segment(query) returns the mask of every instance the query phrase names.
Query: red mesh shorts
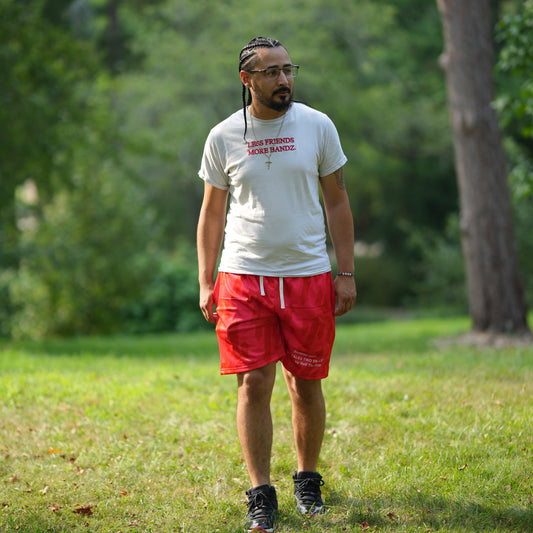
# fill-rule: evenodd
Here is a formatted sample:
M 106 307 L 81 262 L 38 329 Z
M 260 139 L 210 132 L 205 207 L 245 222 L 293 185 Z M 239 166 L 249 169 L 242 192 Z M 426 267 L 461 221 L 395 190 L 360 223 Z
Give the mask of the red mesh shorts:
M 219 272 L 214 293 L 217 316 L 216 328 L 221 358 L 221 374 L 232 374 L 253 370 L 281 360 L 285 368 L 298 377 L 306 379 L 322 379 L 328 375 L 331 351 L 335 335 L 335 321 L 334 316 L 335 296 L 331 274 L 327 273 L 314 276 L 281 278 L 264 276 L 232 274 Z

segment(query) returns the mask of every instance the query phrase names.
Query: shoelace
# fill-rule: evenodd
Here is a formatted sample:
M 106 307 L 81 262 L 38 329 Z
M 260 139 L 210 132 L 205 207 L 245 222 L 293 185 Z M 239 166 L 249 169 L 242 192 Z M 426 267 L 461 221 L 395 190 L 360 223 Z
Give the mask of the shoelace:
M 274 510 L 274 506 L 272 502 L 268 496 L 262 493 L 257 493 L 249 496 L 248 507 L 249 505 L 249 517 L 253 519 L 259 519 L 263 517 L 269 517 Z
M 321 495 L 320 487 L 324 485 L 324 481 L 322 479 L 314 478 L 304 478 L 306 479 L 296 480 L 296 489 L 301 499 L 308 501 L 313 502 Z

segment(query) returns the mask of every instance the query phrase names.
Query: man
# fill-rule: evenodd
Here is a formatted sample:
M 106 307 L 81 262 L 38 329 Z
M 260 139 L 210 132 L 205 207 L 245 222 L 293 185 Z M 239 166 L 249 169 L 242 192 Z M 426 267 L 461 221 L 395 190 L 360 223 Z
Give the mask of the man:
M 238 388 L 237 429 L 252 486 L 247 493 L 249 505 L 246 526 L 248 531 L 274 531 L 274 517 L 277 506 L 276 491 L 270 484 L 270 464 L 273 435 L 270 403 L 276 372 L 276 362 L 281 361 L 292 404 L 292 421 L 297 454 L 297 471 L 294 475 L 294 493 L 300 513 L 312 515 L 324 511 L 320 488 L 323 482 L 317 468 L 325 425 L 325 407 L 320 380 L 327 376 L 335 326 L 335 318 L 349 311 L 355 303 L 353 220 L 343 178 L 343 166 L 346 162 L 335 127 L 328 116 L 292 100 L 294 79 L 299 67 L 293 64 L 287 50 L 276 40 L 260 37 L 249 42 L 241 51 L 239 66 L 242 89 L 243 108 L 213 128 L 207 139 L 199 175 L 205 182 L 204 197 L 198 223 L 198 255 L 201 310 L 208 321 L 215 322 L 221 357 L 221 374 L 237 374 Z M 320 189 L 323 197 L 329 230 L 339 271 L 333 283 L 326 247 L 324 216 L 319 200 Z M 223 240 L 224 246 L 215 284 L 216 265 Z

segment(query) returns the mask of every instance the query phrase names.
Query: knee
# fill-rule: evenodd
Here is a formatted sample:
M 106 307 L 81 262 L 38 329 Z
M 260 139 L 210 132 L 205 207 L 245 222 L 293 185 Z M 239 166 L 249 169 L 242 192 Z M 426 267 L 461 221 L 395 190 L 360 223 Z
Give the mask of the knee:
M 317 401 L 322 401 L 323 399 L 321 380 L 308 380 L 291 376 L 287 381 L 287 383 L 291 397 L 293 401 L 305 404 L 311 404 Z
M 273 374 L 270 369 L 260 369 L 244 373 L 238 375 L 239 396 L 240 398 L 249 402 L 260 402 L 270 398 L 274 384 L 275 378 L 275 369 Z

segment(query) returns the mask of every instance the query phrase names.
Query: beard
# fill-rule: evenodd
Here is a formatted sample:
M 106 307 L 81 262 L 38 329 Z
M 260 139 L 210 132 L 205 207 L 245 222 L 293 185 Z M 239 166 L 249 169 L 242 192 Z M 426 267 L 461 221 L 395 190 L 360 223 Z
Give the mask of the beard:
M 287 111 L 291 104 L 293 100 L 293 96 L 292 92 L 289 87 L 281 87 L 273 92 L 271 96 L 267 96 L 262 92 L 255 95 L 258 101 L 263 105 L 273 110 L 278 112 Z M 280 91 L 287 94 L 279 95 Z M 276 99 L 277 94 L 278 98 Z

